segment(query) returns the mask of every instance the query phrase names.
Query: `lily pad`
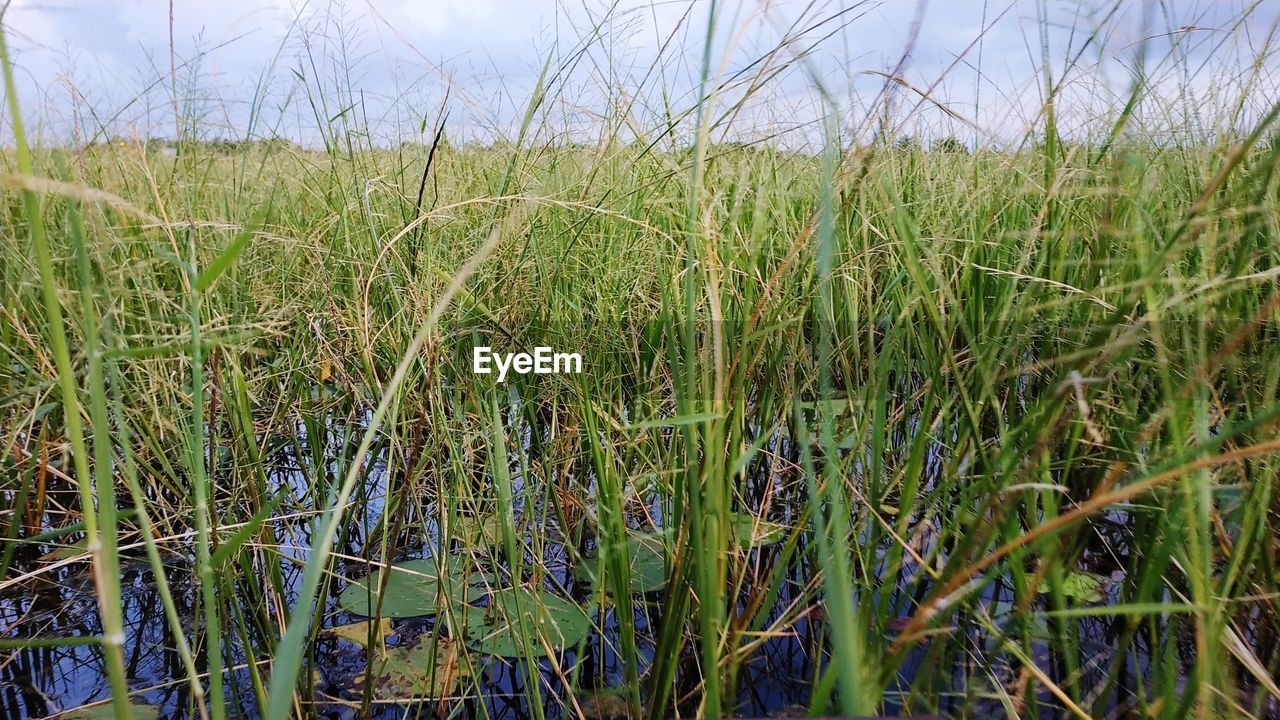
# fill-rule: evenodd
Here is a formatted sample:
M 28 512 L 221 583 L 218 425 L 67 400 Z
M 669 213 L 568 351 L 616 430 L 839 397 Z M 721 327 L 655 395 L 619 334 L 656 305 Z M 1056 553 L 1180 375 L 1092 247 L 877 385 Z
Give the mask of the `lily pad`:
M 785 538 L 788 530 L 786 525 L 761 519 L 749 513 L 741 512 L 730 513 L 730 529 L 731 537 L 738 547 L 743 549 L 758 548 L 776 543 Z
M 631 590 L 636 593 L 647 593 L 661 589 L 667 583 L 666 570 L 666 549 L 663 534 L 641 534 L 630 534 L 627 543 L 628 551 L 631 562 Z M 589 558 L 581 565 L 580 576 L 588 585 L 596 585 L 596 575 L 599 564 L 599 558 Z
M 358 645 L 367 648 L 370 635 L 370 627 L 373 623 L 372 619 L 333 627 L 321 632 Z M 383 617 L 374 631 L 374 636 L 385 638 L 393 633 L 390 618 Z
M 663 587 L 667 583 L 666 568 L 666 550 L 662 536 L 650 534 L 632 536 L 628 540 L 628 549 L 631 562 L 631 583 L 633 591 L 641 593 L 653 592 Z
M 374 665 L 374 695 L 380 700 L 413 700 L 436 699 L 452 695 L 462 679 L 471 677 L 471 670 L 456 642 L 426 633 L 415 646 L 390 648 Z
M 1024 615 L 1018 613 L 1016 604 L 1007 600 L 997 600 L 992 606 L 992 615 L 1007 632 L 1027 635 L 1031 638 L 1045 640 L 1053 637 L 1044 614 L 1036 612 Z
M 485 594 L 487 584 L 492 582 L 492 577 L 483 573 L 472 573 L 468 563 L 460 558 L 451 558 L 444 563 L 445 577 L 442 583 L 437 561 L 432 559 L 411 560 L 393 565 L 384 590 L 381 607 L 382 616 L 392 618 L 437 615 L 445 601 L 458 605 L 477 600 Z M 380 571 L 375 571 L 364 578 L 354 581 L 339 595 L 338 602 L 345 610 L 359 615 L 372 616 L 377 606 L 376 592 L 380 582 Z
M 490 546 L 497 546 L 501 540 L 499 518 L 495 513 L 486 515 L 458 515 L 454 517 L 448 529 L 448 536 L 452 539 L 468 545 L 477 543 Z
M 561 650 L 578 644 L 586 637 L 590 627 L 590 621 L 585 611 L 576 604 L 543 591 L 523 588 L 508 588 L 493 593 L 487 607 L 481 608 L 468 607 L 462 633 L 470 647 L 485 654 L 506 657 L 523 656 L 526 651 L 533 656 L 546 656 L 548 649 Z M 526 641 L 522 634 L 522 630 L 530 634 Z
M 1103 577 L 1082 571 L 1077 571 L 1069 574 L 1063 581 L 1063 594 L 1068 598 L 1080 603 L 1096 602 L 1102 599 L 1102 593 Z M 1040 594 L 1050 594 L 1050 585 L 1045 581 L 1038 589 Z

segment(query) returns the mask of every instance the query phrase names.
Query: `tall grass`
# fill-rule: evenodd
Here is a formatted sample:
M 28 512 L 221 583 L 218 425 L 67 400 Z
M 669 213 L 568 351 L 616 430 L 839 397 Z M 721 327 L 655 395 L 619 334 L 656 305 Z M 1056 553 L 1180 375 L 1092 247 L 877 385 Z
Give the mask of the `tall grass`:
M 184 131 L 175 157 L 148 141 L 29 147 L 7 47 L 0 43 L 14 137 L 2 184 L 23 198 L 0 211 L 0 419 L 6 508 L 0 649 L 21 664 L 91 645 L 102 685 L 117 717 L 128 717 L 130 698 L 199 717 L 314 717 L 339 705 L 377 713 L 386 579 L 376 589 L 359 686 L 333 687 L 328 630 L 352 619 L 334 597 L 367 572 L 413 556 L 485 567 L 485 584 L 541 589 L 585 607 L 594 628 L 587 639 L 544 658 L 555 631 L 510 608 L 521 641 L 510 664 L 464 649 L 468 615 L 506 610 L 443 600 L 430 630 L 465 682 L 411 712 L 493 716 L 506 689 L 533 718 L 589 715 L 602 695 L 619 694 L 629 717 L 721 716 L 772 711 L 797 700 L 808 713 L 1061 716 L 1266 717 L 1280 708 L 1280 586 L 1275 573 L 1280 397 L 1276 108 L 1224 118 L 1216 131 L 1174 141 L 1141 128 L 1143 108 L 1163 98 L 1141 74 L 1118 107 L 1074 138 L 1062 129 L 1073 66 L 1043 74 L 1043 109 L 1020 142 L 1004 147 L 906 141 L 905 80 L 892 72 L 874 106 L 853 120 L 828 91 L 820 141 L 804 150 L 735 142 L 735 118 L 824 48 L 817 39 L 856 19 L 852 12 L 809 18 L 740 74 L 721 71 L 743 29 L 715 2 L 682 21 L 698 38 L 697 89 L 684 102 L 663 91 L 679 59 L 664 54 L 633 88 L 639 101 L 609 115 L 593 144 L 564 142 L 554 119 L 580 61 L 607 46 L 603 19 L 572 52 L 546 55 L 510 137 L 462 146 L 447 142 L 445 115 L 418 123 L 429 143 L 380 148 L 362 115 L 346 61 L 350 37 L 308 38 L 294 87 L 324 132 L 316 149 L 258 136 L 220 145 Z M 93 572 L 96 628 L 88 639 L 9 619 L 40 608 L 40 588 L 70 579 L 85 561 Z M 512 376 L 504 386 L 470 370 L 472 346 L 510 351 L 543 345 L 584 354 L 585 376 Z M 121 579 L 145 555 L 147 582 L 158 586 L 170 678 L 131 678 L 146 639 L 135 589 Z M 639 593 L 628 542 L 639 534 L 665 542 L 661 587 Z M 798 698 L 759 697 L 772 681 L 802 674 Z M 84 534 L 84 555 L 45 555 Z M 190 688 L 180 699 L 162 698 L 151 682 Z M 36 715 L 34 701 L 19 699 L 5 709 Z
M 83 318 L 84 344 L 88 362 L 86 383 L 91 400 L 90 414 L 94 437 L 92 470 L 83 428 L 79 381 L 73 371 L 47 231 L 39 195 L 29 188 L 22 192 L 24 210 L 36 262 L 43 305 L 39 309 L 46 322 L 61 399 L 67 439 L 70 444 L 87 548 L 92 555 L 95 585 L 103 634 L 97 639 L 106 665 L 114 712 L 118 717 L 127 713 L 129 704 L 123 657 L 124 637 L 119 586 L 116 582 L 118 558 L 114 493 L 115 481 L 109 467 L 111 447 L 106 437 L 108 424 L 101 346 L 91 287 L 86 287 Z M 13 126 L 17 172 L 24 177 L 35 177 L 35 166 L 26 137 L 6 41 L 0 31 L 0 59 Z M 81 282 L 89 282 L 77 207 L 72 206 L 73 245 L 77 245 Z M 16 519 L 17 507 L 9 509 Z

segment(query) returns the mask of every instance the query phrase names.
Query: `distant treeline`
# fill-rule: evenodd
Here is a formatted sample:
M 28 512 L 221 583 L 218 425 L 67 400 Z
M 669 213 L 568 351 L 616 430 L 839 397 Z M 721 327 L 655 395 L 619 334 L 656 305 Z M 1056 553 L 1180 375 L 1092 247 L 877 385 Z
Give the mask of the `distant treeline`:
M 248 140 L 223 138 L 176 141 L 170 138 L 151 138 L 144 140 L 119 136 L 87 142 L 83 148 L 141 147 L 148 152 L 178 153 L 184 150 L 231 155 L 254 151 L 270 153 L 279 152 L 324 152 L 323 145 L 309 146 L 281 137 Z M 1015 148 L 998 149 L 982 146 L 976 147 L 952 135 L 936 138 L 920 138 L 913 135 L 899 135 L 886 140 L 880 146 L 901 153 L 921 153 L 959 155 L 987 152 L 1017 152 Z M 736 141 L 713 143 L 706 149 L 709 157 L 732 155 L 781 155 L 817 157 L 818 151 L 780 148 L 766 141 Z M 470 142 L 458 147 L 442 136 L 437 152 L 460 151 L 483 153 L 506 153 L 514 150 L 514 144 L 506 141 Z M 1148 148 L 1167 151 L 1214 144 L 1208 140 L 1197 143 L 1159 142 L 1152 138 L 1124 138 L 1117 140 L 1122 145 L 1131 146 L 1135 144 Z M 402 154 L 426 154 L 431 152 L 431 142 L 404 141 L 394 145 L 357 147 L 359 151 L 396 151 Z M 1068 153 L 1074 150 L 1091 150 L 1102 146 L 1103 142 L 1085 142 L 1060 140 L 1056 144 L 1059 152 Z M 1278 147 L 1278 136 L 1270 135 L 1255 144 L 1250 154 L 1268 154 Z M 558 149 L 573 149 L 585 152 L 597 152 L 602 148 L 579 142 L 564 142 L 557 145 Z M 1039 138 L 1020 149 L 1039 152 L 1045 148 L 1046 142 Z M 676 153 L 692 155 L 694 146 L 683 146 Z M 652 141 L 637 144 L 653 146 Z

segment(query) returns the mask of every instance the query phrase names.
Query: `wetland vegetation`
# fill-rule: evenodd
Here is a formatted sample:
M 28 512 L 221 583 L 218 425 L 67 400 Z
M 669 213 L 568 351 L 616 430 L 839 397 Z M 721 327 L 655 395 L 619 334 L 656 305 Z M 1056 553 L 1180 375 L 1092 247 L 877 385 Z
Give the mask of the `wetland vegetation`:
M 725 73 L 719 57 L 741 18 L 729 8 L 695 2 L 681 24 L 699 46 L 693 95 L 642 107 L 626 100 L 661 93 L 666 61 L 602 105 L 591 141 L 564 133 L 556 110 L 580 60 L 608 43 L 599 26 L 571 52 L 547 55 L 508 131 L 486 142 L 449 141 L 449 94 L 426 111 L 415 142 L 388 145 L 364 130 L 358 91 L 310 74 L 330 57 L 294 72 L 295 99 L 313 109 L 318 141 L 286 141 L 251 119 L 244 139 L 214 142 L 193 123 L 174 140 L 107 139 L 88 112 L 65 143 L 48 139 L 15 84 L 12 46 L 3 58 L 8 112 L 0 238 L 0 715 L 81 717 L 708 717 L 786 714 L 1211 718 L 1280 716 L 1280 351 L 1280 271 L 1274 47 L 1223 86 L 1217 125 L 1168 131 L 1167 89 L 1142 73 L 1190 62 L 1180 49 L 1147 48 L 1116 106 L 1068 132 L 1057 125 L 1080 55 L 1045 64 L 1032 124 L 998 143 L 893 71 L 865 107 L 844 105 L 813 75 L 822 110 L 802 146 L 738 140 L 733 125 L 782 72 L 804 74 L 814 42 L 858 13 L 815 13 L 745 67 Z M 543 346 L 582 355 L 581 374 L 474 374 L 473 347 L 509 354 Z M 1106 52 L 1107 14 L 1079 23 L 1089 52 Z M 952 125 L 932 140 L 911 118 L 930 111 Z M 1224 33 L 1257 31 L 1251 4 Z

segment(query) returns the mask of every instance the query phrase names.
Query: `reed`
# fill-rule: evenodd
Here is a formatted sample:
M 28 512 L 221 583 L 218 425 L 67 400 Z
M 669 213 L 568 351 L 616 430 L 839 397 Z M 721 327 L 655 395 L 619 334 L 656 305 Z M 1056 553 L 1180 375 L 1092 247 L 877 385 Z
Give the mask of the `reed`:
M 257 85 L 250 134 L 232 143 L 204 141 L 199 122 L 182 120 L 176 156 L 148 141 L 29 145 L 7 45 L 0 46 L 14 139 L 0 186 L 22 199 L 0 208 L 0 509 L 4 509 L 0 617 L 61 618 L 82 568 L 93 576 L 90 631 L 73 635 L 46 621 L 0 625 L 0 654 L 14 667 L 93 673 L 93 696 L 53 698 L 59 705 L 107 700 L 117 718 L 156 702 L 165 716 L 311 718 L 342 707 L 364 715 L 718 717 L 801 709 L 813 715 L 1268 717 L 1280 706 L 1280 583 L 1276 576 L 1280 291 L 1279 105 L 1257 108 L 1265 62 L 1229 85 L 1220 125 L 1167 137 L 1145 126 L 1162 90 L 1143 73 L 1187 57 L 1140 52 L 1131 91 L 1076 138 L 1064 130 L 1078 57 L 1040 76 L 1045 106 L 1015 144 L 909 139 L 911 90 L 926 110 L 942 96 L 890 76 L 869 110 L 844 105 L 812 62 L 852 14 L 811 15 L 739 73 L 726 71 L 746 30 L 732 7 L 710 2 L 682 20 L 698 53 L 688 98 L 668 92 L 684 57 L 672 46 L 609 103 L 593 143 L 569 143 L 558 120 L 590 58 L 608 57 L 610 15 L 586 30 L 573 51 L 545 54 L 512 128 L 487 144 L 448 142 L 461 88 L 419 124 L 423 142 L 382 148 L 358 108 L 347 35 L 310 36 L 290 89 L 322 131 L 316 148 L 297 146 L 262 129 L 272 66 Z M 790 72 L 810 77 L 826 110 L 812 147 L 739 142 L 738 122 Z M 470 366 L 475 345 L 508 352 L 543 346 L 583 353 L 582 375 L 478 375 Z M 0 699 L 13 716 L 55 713 L 30 694 Z M 1034 30 L 1048 60 L 1049 18 Z

